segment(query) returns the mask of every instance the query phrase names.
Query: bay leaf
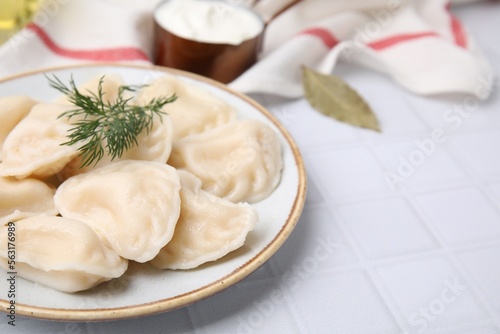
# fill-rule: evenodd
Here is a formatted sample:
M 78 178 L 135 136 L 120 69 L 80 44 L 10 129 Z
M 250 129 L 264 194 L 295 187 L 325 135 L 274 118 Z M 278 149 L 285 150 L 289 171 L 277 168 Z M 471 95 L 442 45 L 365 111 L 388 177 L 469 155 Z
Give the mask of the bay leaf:
M 340 77 L 332 75 L 324 75 L 317 72 L 306 67 L 303 67 L 303 82 L 305 97 L 313 108 L 325 115 L 345 123 L 355 126 L 370 129 L 379 132 L 381 131 L 378 120 L 370 107 L 361 96 L 342 79 Z

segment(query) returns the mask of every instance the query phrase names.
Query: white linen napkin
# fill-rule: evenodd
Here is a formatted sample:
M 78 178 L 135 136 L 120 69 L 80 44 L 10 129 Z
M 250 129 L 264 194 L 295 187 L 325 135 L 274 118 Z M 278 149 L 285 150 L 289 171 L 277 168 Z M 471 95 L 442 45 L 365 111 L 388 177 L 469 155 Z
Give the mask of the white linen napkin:
M 379 0 L 368 1 L 358 0 L 329 2 L 318 0 L 313 0 L 300 3 L 272 22 L 267 33 L 263 57 L 258 63 L 231 84 L 232 88 L 246 92 L 271 93 L 295 98 L 302 94 L 301 78 L 301 66 L 306 65 L 326 74 L 331 73 L 339 58 L 357 65 L 366 66 L 391 76 L 401 85 L 411 91 L 420 94 L 459 93 L 474 94 L 483 99 L 488 97 L 493 81 L 493 69 L 478 49 L 465 27 L 450 13 L 448 0 L 393 1 Z
M 350 62 L 355 66 L 366 66 L 392 76 L 396 82 L 409 90 L 419 94 L 462 93 L 478 95 L 478 87 L 485 87 L 479 97 L 486 98 L 491 90 L 493 80 L 491 66 L 481 54 L 467 30 L 449 11 L 449 3 L 445 0 L 306 0 L 293 7 L 269 24 L 260 61 L 232 83 L 230 87 L 243 92 L 257 92 L 275 94 L 290 97 L 302 96 L 301 67 L 305 65 L 324 73 L 331 73 L 338 59 Z M 160 0 L 148 0 L 139 2 L 131 0 L 46 0 L 42 8 L 35 16 L 33 22 L 0 47 L 0 78 L 26 71 L 55 66 L 102 62 L 110 62 L 152 64 L 153 60 L 153 23 L 152 12 Z M 266 3 L 274 0 L 260 0 L 260 9 L 265 10 Z

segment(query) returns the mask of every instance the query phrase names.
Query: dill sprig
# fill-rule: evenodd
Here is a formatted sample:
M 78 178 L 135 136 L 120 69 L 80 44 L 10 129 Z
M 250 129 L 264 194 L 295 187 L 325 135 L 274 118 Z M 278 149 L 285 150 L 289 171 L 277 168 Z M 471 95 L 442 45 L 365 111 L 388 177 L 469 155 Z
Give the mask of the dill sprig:
M 76 86 L 72 77 L 69 82 L 69 88 L 54 75 L 52 79 L 48 77 L 49 85 L 67 96 L 69 101 L 77 107 L 60 114 L 59 118 L 66 117 L 70 120 L 76 118 L 72 128 L 68 130 L 68 140 L 60 145 L 70 145 L 81 144 L 78 150 L 82 159 L 80 168 L 96 164 L 107 153 L 113 160 L 122 156 L 125 151 L 138 144 L 138 136 L 144 129 L 148 133 L 152 130 L 154 116 L 159 115 L 162 121 L 161 115 L 167 114 L 161 109 L 167 104 L 174 102 L 177 98 L 175 94 L 169 97 L 154 98 L 146 104 L 139 106 L 130 102 L 134 97 L 124 97 L 124 91 L 135 92 L 143 86 L 136 86 L 132 85 L 120 86 L 117 97 L 115 101 L 105 101 L 102 87 L 104 76 L 99 79 L 97 94 L 90 92 L 86 95 L 82 94 Z

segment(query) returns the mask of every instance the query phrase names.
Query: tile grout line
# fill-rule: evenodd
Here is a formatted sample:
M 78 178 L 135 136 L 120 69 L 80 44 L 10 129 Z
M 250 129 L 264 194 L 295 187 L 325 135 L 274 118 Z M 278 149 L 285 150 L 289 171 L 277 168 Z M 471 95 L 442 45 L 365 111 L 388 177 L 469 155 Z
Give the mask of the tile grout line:
M 371 260 L 367 258 L 359 243 L 359 242 L 346 223 L 342 215 L 336 209 L 326 206 L 328 211 L 338 223 L 337 225 L 346 238 L 346 242 L 350 245 L 358 262 L 350 267 L 348 270 L 343 270 L 339 268 L 342 272 L 347 271 L 361 271 L 375 290 L 377 295 L 388 312 L 399 328 L 399 330 L 403 332 L 405 330 L 406 326 L 404 317 L 398 306 L 395 302 L 387 288 L 381 288 L 378 281 L 374 278 L 374 273 L 373 264 Z
M 486 311 L 497 328 L 500 329 L 500 318 L 497 313 L 498 313 L 495 309 L 490 300 L 484 295 L 481 287 L 477 284 L 472 284 L 476 281 L 469 271 L 457 257 L 457 254 L 453 253 L 449 255 L 453 264 L 457 269 L 466 283 L 471 289 L 473 291 L 474 299 L 478 299 L 482 306 Z
M 455 266 L 460 272 L 471 288 L 474 292 L 475 297 L 478 298 L 482 305 L 487 311 L 498 329 L 500 329 L 500 319 L 489 297 L 488 297 L 482 293 L 482 288 L 476 284 L 470 284 L 476 280 L 470 275 L 468 270 L 457 257 L 457 253 L 452 251 L 450 254 L 451 259 Z M 486 186 L 484 184 L 484 180 L 476 173 L 474 169 L 463 155 L 463 154 L 458 151 L 453 143 L 448 147 L 449 152 L 461 165 L 464 170 L 476 183 L 473 188 L 478 189 L 482 195 L 484 195 L 488 201 L 500 216 L 500 207 L 492 197 Z
M 458 161 L 460 161 L 465 172 L 474 180 L 476 184 L 476 188 L 479 188 L 483 194 L 488 198 L 490 204 L 491 204 L 495 207 L 496 211 L 500 214 L 500 203 L 495 200 L 494 196 L 492 196 L 488 188 L 485 183 L 491 184 L 496 182 L 490 182 L 485 180 L 480 176 L 477 173 L 464 155 L 460 151 L 456 149 L 456 146 L 452 144 L 449 148 L 450 154 L 454 156 Z M 500 176 L 493 176 L 493 178 L 500 177 Z M 500 132 L 499 130 L 495 132 Z
M 389 310 L 403 333 L 411 332 L 408 321 L 404 316 L 404 314 L 386 283 L 379 275 L 377 270 L 378 264 L 372 262 L 371 267 L 366 269 L 372 283 L 376 286 L 379 294 L 382 298 L 386 306 Z M 377 149 L 374 142 L 365 137 L 366 144 L 371 152 L 375 157 L 383 170 L 387 170 L 387 162 Z M 395 190 L 395 197 L 403 200 L 410 204 L 411 210 L 415 210 L 415 207 L 411 205 L 412 204 L 410 200 L 411 195 L 408 191 L 405 185 L 396 192 Z M 442 241 L 436 235 L 432 229 L 430 229 L 426 221 L 417 215 L 421 224 L 422 222 L 427 230 L 432 236 L 437 243 L 438 248 L 442 249 L 443 245 Z M 387 295 L 384 297 L 384 293 Z
M 401 186 L 401 196 L 408 202 L 419 218 L 420 222 L 424 224 L 429 232 L 430 232 L 438 244 L 437 244 L 443 254 L 462 275 L 467 282 L 467 284 L 477 292 L 478 288 L 472 283 L 469 277 L 464 276 L 464 269 L 457 260 L 454 251 L 449 249 L 440 232 L 434 228 L 433 224 L 427 223 L 433 221 L 425 219 L 426 214 L 419 210 L 411 193 L 406 185 Z M 495 314 L 489 306 L 490 306 L 484 298 L 480 298 L 481 306 L 486 309 L 488 315 L 496 324 L 498 327 L 498 320 Z M 385 167 L 385 160 L 379 153 L 371 141 L 368 146 L 377 157 L 379 162 Z M 398 319 L 394 311 L 404 319 L 403 315 L 399 307 L 395 310 L 392 309 L 390 304 L 394 301 L 389 301 L 384 299 L 386 305 L 392 312 L 394 317 Z M 406 323 L 397 320 L 400 326 L 404 330 L 408 330 L 409 328 Z M 373 284 L 377 284 L 374 275 L 373 268 L 369 271 Z M 388 288 L 383 280 L 380 281 L 382 285 L 386 290 Z

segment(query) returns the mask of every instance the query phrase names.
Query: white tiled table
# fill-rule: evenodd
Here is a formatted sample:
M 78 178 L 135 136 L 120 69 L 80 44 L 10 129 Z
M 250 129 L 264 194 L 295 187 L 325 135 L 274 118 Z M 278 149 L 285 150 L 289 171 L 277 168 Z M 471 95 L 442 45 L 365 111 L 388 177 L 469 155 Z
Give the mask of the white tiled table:
M 382 123 L 383 135 L 358 129 L 329 120 L 311 109 L 304 100 L 290 101 L 262 96 L 255 97 L 279 117 L 295 138 L 303 154 L 309 178 L 308 198 L 302 218 L 290 238 L 275 256 L 247 279 L 215 296 L 176 311 L 139 319 L 102 323 L 58 323 L 19 318 L 15 329 L 0 321 L 0 333 L 80 333 L 84 334 L 145 333 L 159 334 L 176 333 L 296 333 L 409 334 L 418 333 L 441 334 L 500 334 L 500 94 L 496 91 L 490 100 L 481 104 L 468 118 L 449 122 L 443 121 L 443 115 L 456 105 L 464 105 L 465 97 L 456 97 L 433 99 L 415 96 L 399 88 L 388 78 L 366 70 L 343 64 L 335 70 L 356 87 L 374 108 Z M 456 10 L 457 15 L 466 23 L 496 67 L 496 75 L 500 77 L 500 3 L 485 2 Z M 419 162 L 418 142 L 427 141 L 436 128 L 444 128 L 445 136 L 413 170 L 392 189 L 386 179 L 389 172 L 396 173 L 403 159 Z

